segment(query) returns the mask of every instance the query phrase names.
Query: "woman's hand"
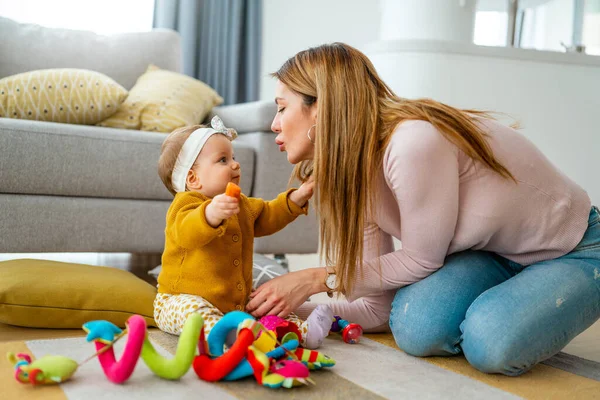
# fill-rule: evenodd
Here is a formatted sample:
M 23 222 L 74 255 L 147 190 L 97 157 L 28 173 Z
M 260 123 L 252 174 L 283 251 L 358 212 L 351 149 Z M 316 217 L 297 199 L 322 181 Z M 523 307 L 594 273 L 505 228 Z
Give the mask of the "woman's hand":
M 276 315 L 282 318 L 286 317 L 295 310 L 302 304 L 312 295 L 328 289 L 324 284 L 326 275 L 327 275 L 325 268 L 312 268 L 288 273 L 272 279 L 259 287 L 249 295 L 251 299 L 246 307 L 246 311 L 252 314 L 254 317 L 259 318 L 265 315 Z

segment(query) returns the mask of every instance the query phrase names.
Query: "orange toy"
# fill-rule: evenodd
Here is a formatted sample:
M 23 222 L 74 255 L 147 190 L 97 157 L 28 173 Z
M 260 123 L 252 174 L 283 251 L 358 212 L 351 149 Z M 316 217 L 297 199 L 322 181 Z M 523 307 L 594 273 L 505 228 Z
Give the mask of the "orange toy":
M 241 190 L 241 188 L 237 185 L 231 182 L 230 181 L 227 185 L 225 193 L 228 196 L 234 197 L 238 199 L 240 198 Z

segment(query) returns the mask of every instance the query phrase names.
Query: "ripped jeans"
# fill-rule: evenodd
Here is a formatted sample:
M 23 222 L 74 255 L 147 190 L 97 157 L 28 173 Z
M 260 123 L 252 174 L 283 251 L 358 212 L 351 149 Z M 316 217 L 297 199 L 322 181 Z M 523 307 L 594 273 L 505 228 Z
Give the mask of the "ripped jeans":
M 390 326 L 398 346 L 409 354 L 417 356 L 450 356 L 462 353 L 473 366 L 483 372 L 517 376 L 529 370 L 536 364 L 556 354 L 575 337 L 589 327 L 600 318 L 600 214 L 594 206 L 590 213 L 588 228 L 581 242 L 569 253 L 559 258 L 541 262 L 525 267 L 493 253 L 478 251 L 466 251 L 450 255 L 441 269 L 421 281 L 398 290 L 393 301 L 390 319 Z

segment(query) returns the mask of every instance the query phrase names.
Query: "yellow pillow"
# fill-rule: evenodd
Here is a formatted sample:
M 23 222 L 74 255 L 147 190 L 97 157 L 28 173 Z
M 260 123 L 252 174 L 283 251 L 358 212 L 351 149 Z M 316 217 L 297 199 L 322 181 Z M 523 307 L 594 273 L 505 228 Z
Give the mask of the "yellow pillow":
M 0 79 L 0 117 L 78 124 L 94 124 L 107 118 L 115 113 L 128 94 L 127 90 L 107 76 L 97 72 L 81 69 L 48 69 L 28 72 L 15 75 Z
M 97 124 L 101 126 L 128 129 L 163 132 L 170 132 L 177 128 L 201 123 L 214 106 L 221 104 L 223 100 L 213 89 L 201 81 L 182 74 L 160 69 L 154 65 L 150 65 L 146 72 L 138 78 L 127 99 L 120 107 L 116 114 Z
M 131 315 L 138 314 L 144 317 L 149 326 L 156 326 L 153 319 L 153 303 L 156 292 L 156 288 L 127 271 L 106 267 L 101 267 L 52 261 L 27 259 L 19 259 L 0 262 L 0 322 L 17 326 L 44 328 L 80 328 L 86 322 L 93 320 L 107 320 L 121 327 Z

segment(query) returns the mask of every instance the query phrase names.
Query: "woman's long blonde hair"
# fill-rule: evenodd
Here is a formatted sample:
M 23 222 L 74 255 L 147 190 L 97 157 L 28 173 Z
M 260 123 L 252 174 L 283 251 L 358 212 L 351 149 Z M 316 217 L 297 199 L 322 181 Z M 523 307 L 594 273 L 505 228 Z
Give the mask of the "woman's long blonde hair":
M 513 176 L 494 156 L 486 140 L 486 135 L 474 121 L 474 115 L 490 117 L 487 113 L 474 110 L 460 110 L 430 99 L 411 100 L 398 97 L 379 77 L 370 60 L 357 49 L 342 43 L 333 43 L 305 50 L 286 61 L 278 71 L 272 74 L 290 89 L 303 97 L 306 107 L 318 103 L 314 160 L 306 160 L 295 166 L 293 177 L 305 181 L 311 173 L 315 177 L 316 193 L 315 203 L 320 224 L 321 253 L 327 265 L 336 265 L 340 293 L 351 292 L 357 269 L 363 260 L 363 234 L 366 216 L 373 210 L 374 192 L 386 145 L 397 125 L 406 120 L 427 120 L 467 155 L 506 178 L 514 180 Z

